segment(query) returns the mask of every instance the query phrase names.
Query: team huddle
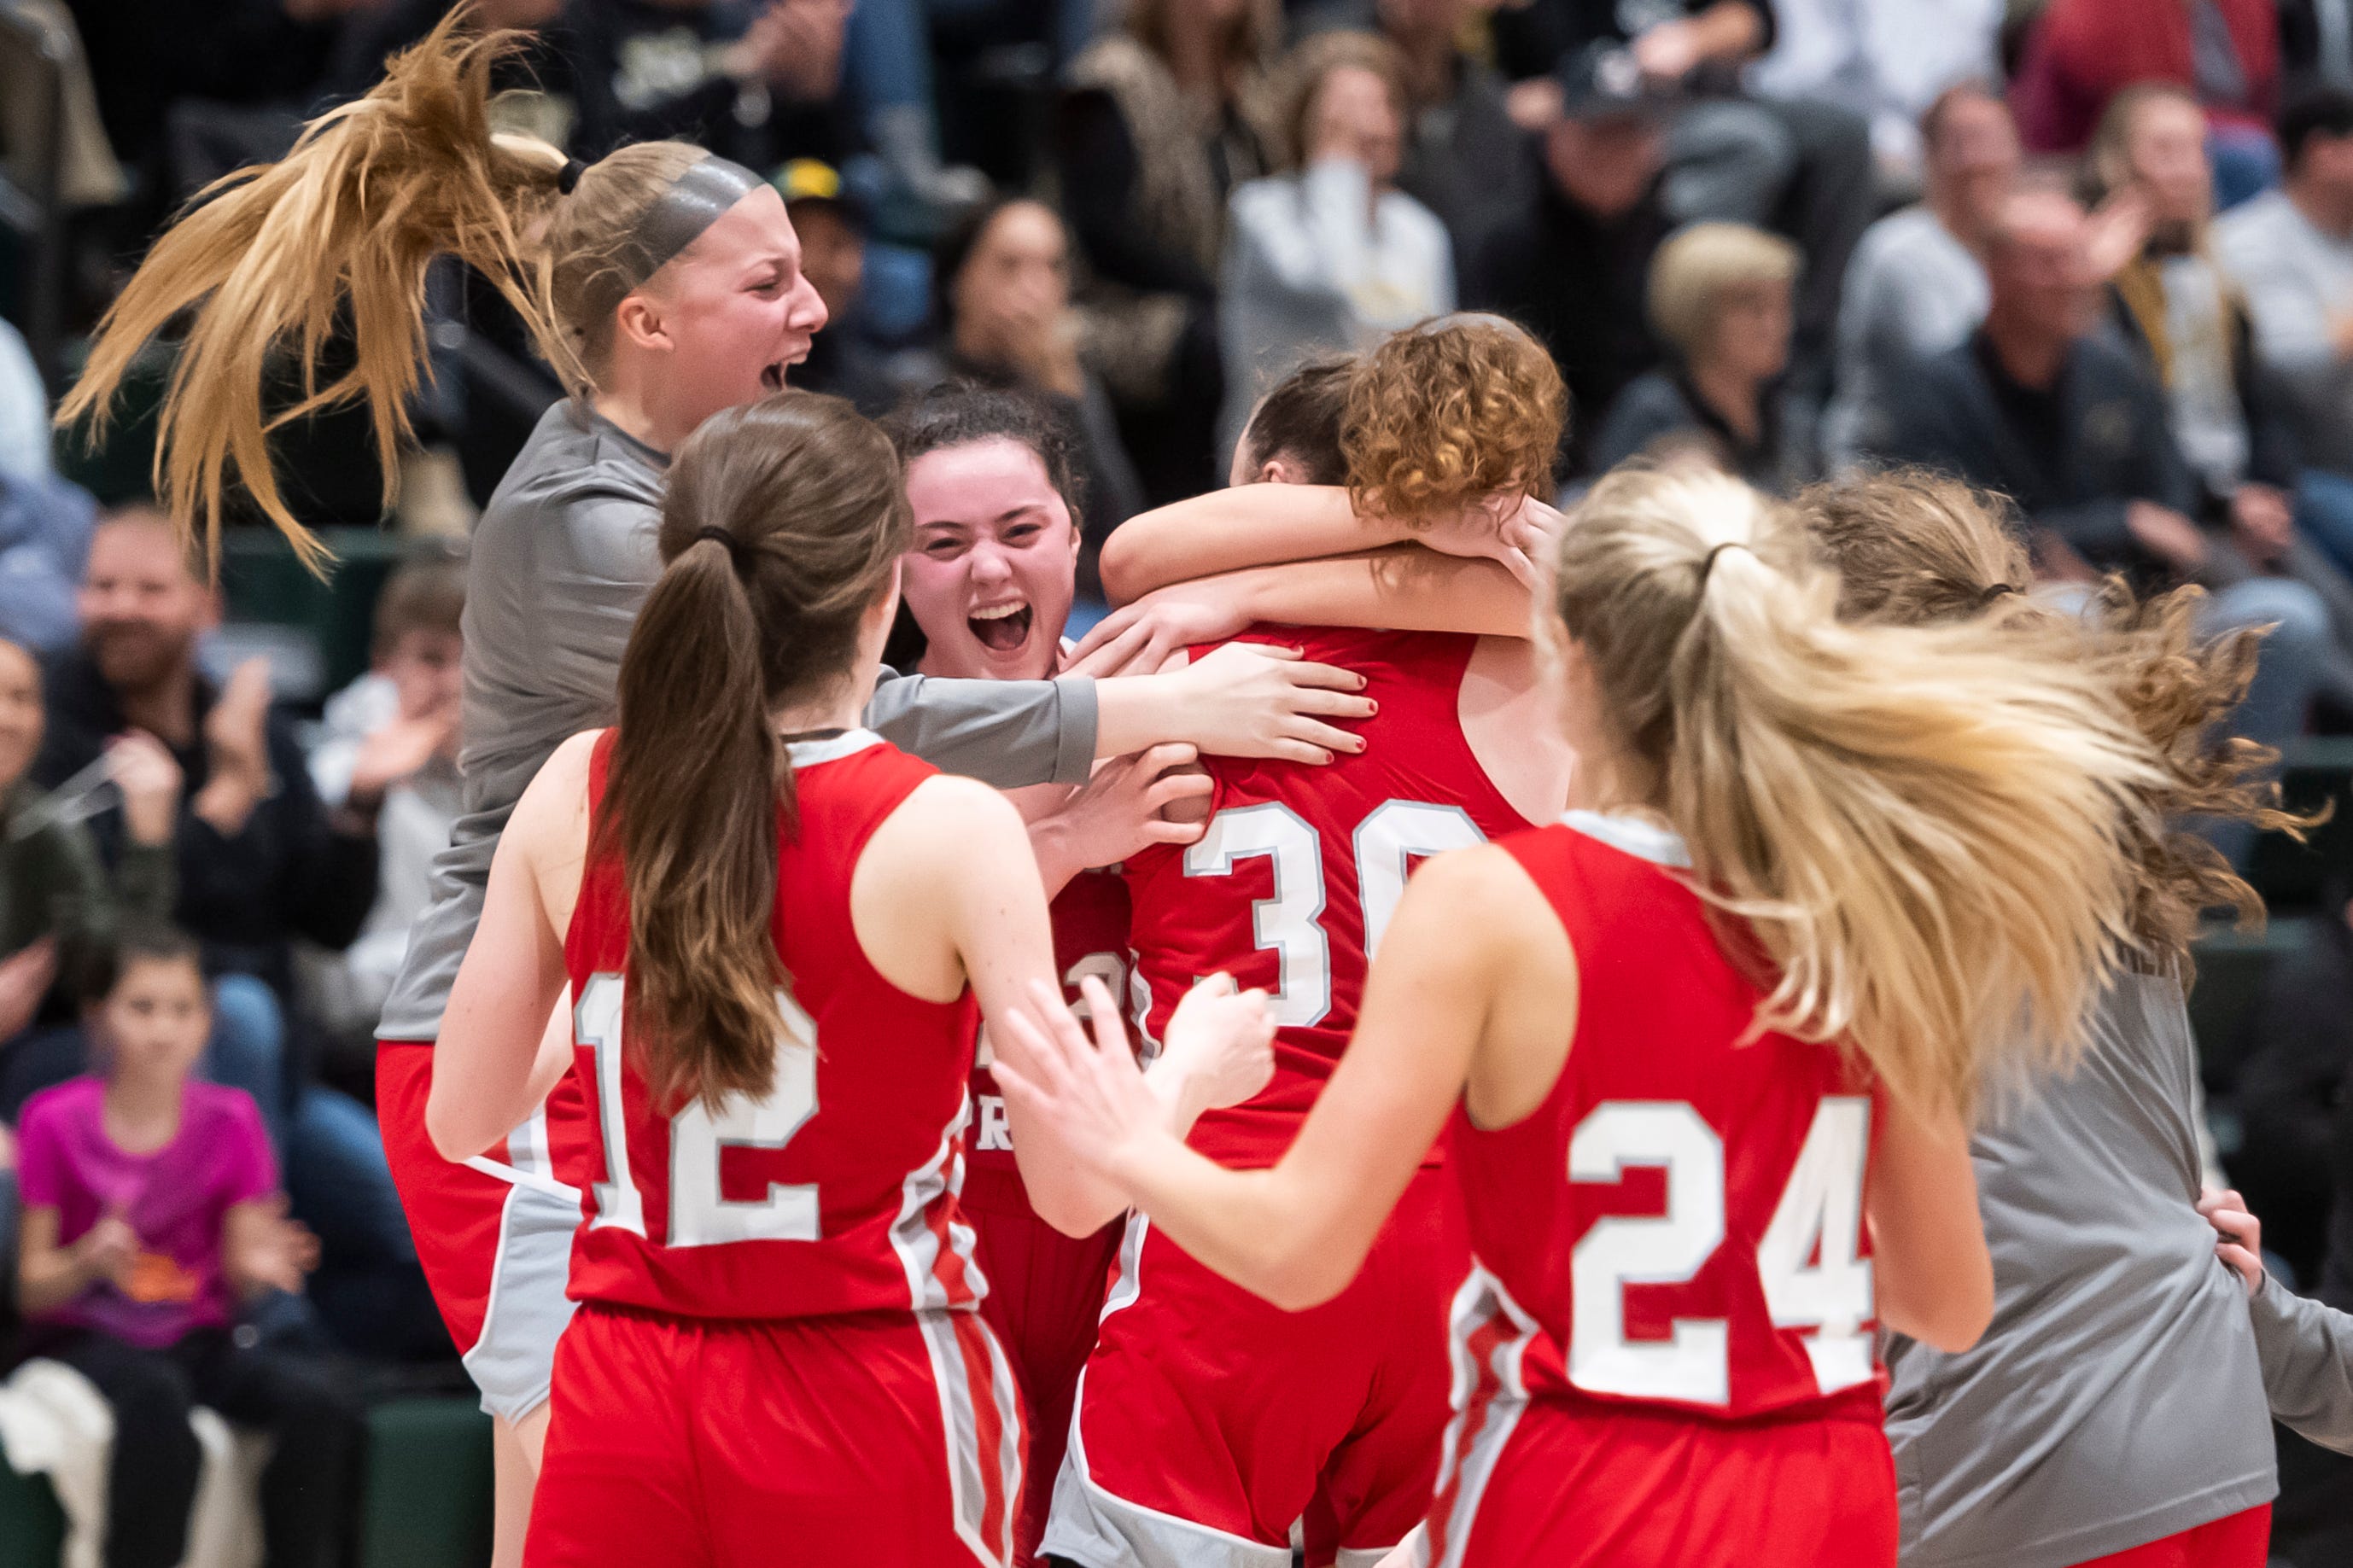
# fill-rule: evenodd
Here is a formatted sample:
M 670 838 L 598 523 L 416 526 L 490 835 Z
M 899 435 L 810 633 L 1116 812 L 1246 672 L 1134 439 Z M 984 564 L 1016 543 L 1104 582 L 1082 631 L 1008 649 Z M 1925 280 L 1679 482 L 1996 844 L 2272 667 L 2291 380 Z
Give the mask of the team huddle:
M 1905 1379 L 1986 1335 L 1998 1304 L 1970 1134 L 1991 1103 L 2070 1069 L 2121 984 L 2178 974 L 2199 911 L 2245 891 L 2181 816 L 2270 820 L 2250 748 L 2203 744 L 2252 669 L 2252 637 L 2199 645 L 2182 604 L 2044 606 L 1995 510 L 1941 480 L 1887 476 L 1778 504 L 1696 463 L 1620 469 L 1563 516 L 1546 504 L 1567 398 L 1546 350 L 1501 318 L 1450 316 L 1290 374 L 1250 416 L 1226 489 L 1134 519 L 1102 551 L 1117 613 L 1072 645 L 1082 502 L 1063 428 L 1023 394 L 951 384 L 879 425 L 787 382 L 823 318 L 779 196 L 754 174 L 678 142 L 629 146 L 588 167 L 488 127 L 489 43 L 441 29 L 290 154 L 189 211 L 124 291 L 67 414 L 100 413 L 142 342 L 192 310 L 158 464 L 179 515 L 215 518 L 227 469 L 297 540 L 264 451 L 262 351 L 347 311 L 360 360 L 335 392 L 373 401 L 386 449 L 403 434 L 427 262 L 456 254 L 505 289 L 568 383 L 485 511 L 472 549 L 466 640 L 467 805 L 381 1028 L 378 1105 L 427 1276 L 499 1430 L 501 1564 L 1893 1564 L 1902 1520 L 1883 1345 Z M 2247 1314 L 2201 1226 L 2202 1300 Z

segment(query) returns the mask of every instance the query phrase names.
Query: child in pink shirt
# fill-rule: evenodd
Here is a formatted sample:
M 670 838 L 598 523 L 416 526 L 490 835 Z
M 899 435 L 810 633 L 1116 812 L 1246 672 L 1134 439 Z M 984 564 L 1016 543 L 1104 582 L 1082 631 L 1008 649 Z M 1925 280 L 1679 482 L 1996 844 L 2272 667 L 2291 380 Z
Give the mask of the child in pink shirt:
M 111 1467 L 107 1559 L 110 1568 L 170 1568 L 181 1560 L 201 1456 L 187 1415 L 197 1403 L 277 1439 L 261 1487 L 269 1568 L 323 1568 L 338 1560 L 361 1437 L 361 1411 L 329 1368 L 307 1357 L 242 1342 L 233 1326 L 241 1300 L 273 1289 L 299 1292 L 317 1242 L 286 1217 L 274 1158 L 256 1105 L 246 1092 L 191 1077 L 211 1029 L 207 994 L 194 943 L 175 931 L 128 935 L 118 943 L 89 1023 L 104 1076 L 78 1078 L 31 1098 L 20 1118 L 18 1163 L 23 1207 L 19 1289 L 28 1352 L 76 1366 L 114 1406 L 117 1432 Z

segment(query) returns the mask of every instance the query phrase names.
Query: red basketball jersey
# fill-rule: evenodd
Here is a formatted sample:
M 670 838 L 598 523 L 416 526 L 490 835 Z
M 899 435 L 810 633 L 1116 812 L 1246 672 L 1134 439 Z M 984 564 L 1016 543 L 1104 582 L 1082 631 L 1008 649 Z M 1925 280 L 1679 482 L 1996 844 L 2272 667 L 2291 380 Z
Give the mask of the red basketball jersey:
M 1127 888 L 1116 868 L 1081 871 L 1050 905 L 1055 957 L 1066 998 L 1083 1018 L 1086 1013 L 1079 987 L 1087 974 L 1098 977 L 1116 1001 L 1126 989 L 1130 910 Z M 1021 1185 L 1002 1095 L 993 1079 L 990 1047 L 984 1030 L 971 1079 L 974 1121 L 967 1137 L 967 1194 L 973 1206 L 1001 1212 L 1008 1200 L 1026 1208 L 1026 1189 Z
M 1668 868 L 1685 863 L 1680 840 L 1644 823 L 1576 812 L 1565 822 L 1504 840 L 1558 914 L 1575 954 L 1578 976 L 1577 1026 L 1560 1078 L 1537 1110 L 1507 1129 L 1480 1131 L 1459 1106 L 1448 1131 L 1450 1161 L 1465 1197 L 1476 1270 L 1453 1309 L 1459 1385 L 1524 1395 L 1570 1394 L 1725 1416 L 1849 1415 L 1880 1420 L 1870 1244 L 1863 1220 L 1874 1101 L 1864 1075 L 1833 1048 L 1772 1033 L 1742 1046 L 1759 993 L 1721 952 L 1697 896 Z
M 1366 751 L 1324 766 L 1237 759 L 1203 759 L 1216 783 L 1206 836 L 1188 847 L 1154 846 L 1127 861 L 1140 1027 L 1156 1041 L 1176 1005 L 1198 977 L 1227 970 L 1242 987 L 1264 986 L 1276 1000 L 1275 1076 L 1266 1089 L 1244 1105 L 1202 1116 L 1189 1142 L 1206 1154 L 1233 1167 L 1271 1165 L 1288 1146 L 1353 1032 L 1370 954 L 1394 912 L 1411 868 L 1421 859 L 1526 826 L 1479 766 L 1459 722 L 1459 689 L 1478 639 L 1469 636 L 1339 628 L 1254 627 L 1240 640 L 1301 646 L 1306 658 L 1363 673 L 1378 712 L 1354 728 L 1366 738 Z
M 765 1097 L 732 1094 L 714 1114 L 698 1100 L 661 1114 L 621 1034 L 630 915 L 617 857 L 597 858 L 587 867 L 565 947 L 575 999 L 575 1068 L 597 1132 L 574 1250 L 570 1295 L 691 1317 L 764 1319 L 973 1305 L 970 1230 L 957 1217 L 963 1128 L 976 1019 L 971 994 L 944 1005 L 906 994 L 877 973 L 858 944 L 850 916 L 851 876 L 872 833 L 934 770 L 864 731 L 793 745 L 797 825 L 780 846 L 773 933 L 788 984 L 778 991 L 786 1028 L 776 1048 L 774 1087 Z M 591 802 L 603 793 L 609 733 L 592 763 Z

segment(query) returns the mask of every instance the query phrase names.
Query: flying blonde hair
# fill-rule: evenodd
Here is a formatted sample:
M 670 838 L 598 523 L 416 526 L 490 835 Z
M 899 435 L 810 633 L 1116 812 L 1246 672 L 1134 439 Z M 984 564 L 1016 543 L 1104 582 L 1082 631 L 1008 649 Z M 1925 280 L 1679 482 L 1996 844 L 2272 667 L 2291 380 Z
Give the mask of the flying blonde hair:
M 225 488 L 234 479 L 315 570 L 327 552 L 286 505 L 270 462 L 267 437 L 280 426 L 327 408 L 366 402 L 389 505 L 425 353 L 425 273 L 437 256 L 454 256 L 482 273 L 519 313 L 540 351 L 575 395 L 591 387 L 609 346 L 613 309 L 634 284 L 622 258 L 639 222 L 680 174 L 711 154 L 680 142 L 628 146 L 585 170 L 571 195 L 564 195 L 565 153 L 536 138 L 493 133 L 489 118 L 492 68 L 524 40 L 519 32 L 472 33 L 461 5 L 417 45 L 392 59 L 375 89 L 314 119 L 282 161 L 239 170 L 207 186 L 160 238 L 100 322 L 87 368 L 57 416 L 60 426 L 88 421 L 93 440 L 107 428 L 114 395 L 142 347 L 184 312 L 192 312 L 160 413 L 152 482 L 166 510 L 216 553 Z M 321 385 L 318 364 L 328 336 L 347 326 L 357 347 L 353 366 Z M 264 405 L 271 372 L 290 352 L 299 370 L 299 400 L 274 412 Z
M 2245 822 L 2300 837 L 2328 815 L 2297 816 L 2281 809 L 2279 784 L 2263 776 L 2277 753 L 2223 728 L 2254 676 L 2263 629 L 2251 627 L 2204 637 L 2196 625 L 2205 591 L 2190 584 L 2144 601 L 2120 578 L 2110 578 L 2083 617 L 2063 616 L 2028 596 L 2032 579 L 2025 546 L 2004 523 L 2002 504 L 1955 480 L 1918 471 L 1896 471 L 1820 485 L 1799 494 L 1792 504 L 1841 576 L 1842 616 L 1893 625 L 1925 625 L 1985 616 L 2082 639 L 2073 658 L 2099 665 L 2159 761 L 2163 774 L 2126 820 L 2131 881 L 2128 923 L 2140 954 L 2153 967 L 2192 978 L 2190 946 L 2205 911 L 2230 906 L 2245 927 L 2263 917 L 2262 899 L 2205 836 L 2182 826 L 2188 818 Z
M 2083 1039 L 2079 1018 L 2129 942 L 2130 828 L 2163 772 L 2103 669 L 2052 656 L 2066 638 L 1973 621 L 1934 626 L 1862 626 L 1838 618 L 1839 580 L 1820 564 L 1796 515 L 1725 475 L 1626 468 L 1599 481 L 1562 535 L 1555 573 L 1557 626 L 1581 649 L 1619 748 L 1619 792 L 1662 814 L 1690 845 L 1694 884 L 1715 912 L 1724 946 L 1765 989 L 1755 1026 L 1852 1049 L 1898 1100 L 1921 1109 L 1972 1110 L 1988 1073 L 2012 1059 L 2063 1068 Z

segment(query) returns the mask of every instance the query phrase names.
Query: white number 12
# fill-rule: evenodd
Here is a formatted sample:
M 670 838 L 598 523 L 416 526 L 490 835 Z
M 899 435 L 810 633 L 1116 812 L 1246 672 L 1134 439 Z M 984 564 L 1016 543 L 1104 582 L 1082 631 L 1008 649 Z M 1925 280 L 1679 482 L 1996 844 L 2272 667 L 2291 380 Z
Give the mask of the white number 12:
M 690 1247 L 754 1240 L 815 1241 L 822 1235 L 817 1185 L 771 1184 L 764 1198 L 735 1202 L 721 1196 L 722 1152 L 729 1146 L 782 1150 L 818 1111 L 815 1022 L 781 989 L 776 996 L 784 1023 L 768 1094 L 755 1098 L 737 1091 L 725 1097 L 715 1114 L 697 1099 L 670 1118 L 670 1202 L 665 1245 Z M 590 1227 L 614 1226 L 645 1237 L 644 1204 L 631 1171 L 627 1146 L 622 1037 L 624 984 L 621 975 L 604 972 L 589 978 L 575 1011 L 575 1037 L 592 1050 L 596 1079 L 599 1128 L 608 1179 L 592 1184 L 597 1210 Z

